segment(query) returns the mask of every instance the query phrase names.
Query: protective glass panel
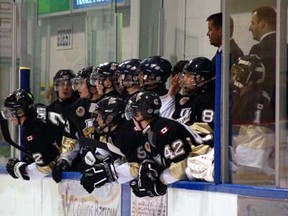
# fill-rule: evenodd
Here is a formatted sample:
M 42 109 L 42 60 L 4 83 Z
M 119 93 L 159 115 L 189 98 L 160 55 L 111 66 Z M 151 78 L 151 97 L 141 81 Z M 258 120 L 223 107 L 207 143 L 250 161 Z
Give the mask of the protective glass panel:
M 10 93 L 10 85 L 11 79 L 10 74 L 12 67 L 13 61 L 12 63 L 12 59 L 13 51 L 15 56 L 17 54 L 13 50 L 14 45 L 12 47 L 13 39 L 13 2 L 6 0 L 2 0 L 0 3 L 0 84 L 1 88 L 0 95 L 0 100 L 3 101 L 6 96 Z M 4 165 L 6 160 L 10 155 L 10 145 L 4 140 L 3 135 L 1 130 L 0 133 L 0 165 Z M 17 13 L 16 8 L 14 6 L 15 13 Z
M 86 24 L 87 29 L 86 30 L 87 42 L 86 44 L 88 56 L 88 65 L 96 66 L 102 63 L 110 61 L 116 61 L 117 41 L 117 33 L 116 29 L 117 17 L 115 13 L 115 4 L 113 0 L 108 6 L 101 8 L 95 10 L 87 11 Z
M 231 125 L 230 161 L 231 167 L 231 177 L 232 183 L 253 185 L 270 186 L 279 185 L 279 177 L 281 182 L 286 181 L 284 172 L 287 163 L 286 134 L 285 129 L 287 123 L 282 123 L 287 111 L 286 107 L 286 85 L 287 57 L 279 58 L 277 53 L 283 53 L 279 56 L 286 56 L 287 31 L 285 25 L 287 26 L 286 10 L 281 12 L 276 10 L 277 4 L 281 4 L 281 1 L 268 1 L 266 0 L 245 2 L 230 0 L 229 5 L 229 14 L 234 22 L 234 28 L 231 28 L 231 22 L 229 22 L 231 33 L 230 31 L 229 47 L 230 65 L 234 64 L 231 69 L 230 99 Z M 236 44 L 242 49 L 244 56 L 233 62 L 231 57 L 235 51 Z M 277 43 L 277 36 L 284 33 L 285 39 Z M 277 19 L 278 13 L 286 19 Z M 280 20 L 283 22 L 276 31 L 276 25 L 280 24 Z M 285 48 L 285 52 L 279 49 Z

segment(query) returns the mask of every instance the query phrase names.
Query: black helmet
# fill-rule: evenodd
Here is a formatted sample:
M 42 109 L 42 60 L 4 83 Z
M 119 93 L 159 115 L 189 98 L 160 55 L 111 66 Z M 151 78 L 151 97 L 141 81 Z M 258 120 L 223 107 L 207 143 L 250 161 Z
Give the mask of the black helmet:
M 231 74 L 234 84 L 239 87 L 251 85 L 257 83 L 261 83 L 264 81 L 265 75 L 265 68 L 263 63 L 261 59 L 256 55 L 246 55 L 242 57 L 240 57 L 237 61 L 237 63 L 233 64 L 231 70 L 232 76 Z
M 93 66 L 91 66 L 83 68 L 77 72 L 76 76 L 73 80 L 73 90 L 77 90 L 77 86 L 81 80 L 86 81 L 87 86 L 89 87 L 91 85 L 90 82 L 90 76 L 93 70 Z
M 199 87 L 205 85 L 206 83 L 215 79 L 215 66 L 212 61 L 204 57 L 197 57 L 191 60 L 184 66 L 183 71 L 184 74 L 189 73 L 196 76 L 196 85 Z M 204 80 L 202 79 L 200 78 L 204 78 Z
M 137 113 L 141 113 L 143 119 L 147 119 L 159 116 L 160 112 L 161 105 L 161 101 L 159 97 L 156 93 L 149 91 L 140 91 L 129 99 L 128 103 L 125 109 L 125 115 L 127 120 L 131 120 L 133 117 L 137 116 Z
M 135 85 L 139 85 L 139 74 L 138 67 L 141 61 L 140 59 L 129 59 L 124 61 L 119 64 L 117 70 L 114 74 L 114 85 L 119 92 L 122 93 L 125 87 L 129 87 Z
M 58 71 L 57 72 L 53 78 L 53 82 L 54 90 L 57 91 L 59 90 L 57 89 L 60 82 L 60 81 L 64 80 L 65 81 L 73 81 L 71 80 L 75 78 L 75 75 L 73 71 L 69 69 L 62 69 Z
M 103 132 L 103 129 L 107 127 L 111 127 L 119 124 L 124 118 L 125 102 L 121 99 L 117 97 L 111 97 L 106 97 L 101 100 L 97 103 L 92 115 L 93 115 L 96 119 L 97 115 L 101 115 L 104 122 L 105 122 L 105 126 L 100 127 L 97 121 L 95 119 L 94 121 L 95 127 L 98 132 Z
M 144 77 L 144 86 L 145 88 L 145 80 L 146 80 L 150 77 L 153 81 L 153 83 L 160 84 L 164 85 L 172 72 L 172 66 L 170 62 L 166 59 L 160 56 L 153 56 L 146 59 L 142 60 L 139 66 L 139 70 L 143 73 Z M 149 85 L 147 82 L 146 84 Z
M 10 114 L 20 117 L 20 116 L 17 115 L 17 111 L 20 110 L 22 110 L 23 111 L 25 115 L 29 115 L 33 113 L 34 105 L 34 98 L 32 94 L 28 92 L 23 89 L 17 89 L 16 91 L 12 92 L 9 96 L 5 98 L 4 102 L 4 106 L 2 109 L 2 113 L 3 117 L 7 119 L 8 118 L 10 117 Z
M 91 75 L 90 79 L 90 83 L 94 85 L 95 85 L 96 80 L 98 80 L 100 84 L 101 83 L 107 78 L 111 80 L 112 83 L 113 81 L 113 76 L 116 70 L 117 70 L 118 64 L 117 62 L 105 62 L 107 63 L 100 64 L 98 67 L 94 68 L 94 69 Z

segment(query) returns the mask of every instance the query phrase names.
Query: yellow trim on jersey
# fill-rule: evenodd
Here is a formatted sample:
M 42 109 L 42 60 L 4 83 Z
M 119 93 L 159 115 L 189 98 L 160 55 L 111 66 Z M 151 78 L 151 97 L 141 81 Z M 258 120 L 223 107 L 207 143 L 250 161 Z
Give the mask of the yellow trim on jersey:
M 51 163 L 46 166 L 38 166 L 36 163 L 36 167 L 39 172 L 43 174 L 49 174 L 53 171 L 52 170 L 56 163 L 56 160 L 52 161 Z
M 62 141 L 61 147 L 61 151 L 62 155 L 64 153 L 70 152 L 75 149 L 75 145 L 76 146 L 78 142 L 77 139 L 74 139 L 63 136 Z
M 135 162 L 131 162 L 133 163 L 129 163 L 130 169 L 130 175 L 135 178 L 138 176 L 139 168 L 139 164 Z

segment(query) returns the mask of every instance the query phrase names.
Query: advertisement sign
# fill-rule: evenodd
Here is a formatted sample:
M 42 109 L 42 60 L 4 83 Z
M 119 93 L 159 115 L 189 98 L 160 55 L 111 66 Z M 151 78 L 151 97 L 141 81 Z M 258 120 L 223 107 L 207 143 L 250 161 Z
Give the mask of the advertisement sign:
M 131 216 L 146 216 L 150 215 L 157 216 L 167 216 L 167 192 L 165 195 L 156 197 L 144 197 L 140 198 L 136 196 L 135 196 L 133 192 L 131 192 Z
M 78 9 L 91 8 L 96 7 L 94 8 L 108 6 L 114 3 L 114 4 L 116 3 L 117 5 L 126 3 L 125 2 L 125 0 L 73 0 L 73 9 Z
M 82 187 L 78 181 L 67 180 L 62 182 L 59 186 L 59 192 L 61 196 L 62 202 L 62 206 L 65 216 L 71 215 L 78 216 L 102 215 L 121 216 L 121 186 L 119 185 L 106 184 L 100 188 L 95 188 L 93 192 L 90 194 Z

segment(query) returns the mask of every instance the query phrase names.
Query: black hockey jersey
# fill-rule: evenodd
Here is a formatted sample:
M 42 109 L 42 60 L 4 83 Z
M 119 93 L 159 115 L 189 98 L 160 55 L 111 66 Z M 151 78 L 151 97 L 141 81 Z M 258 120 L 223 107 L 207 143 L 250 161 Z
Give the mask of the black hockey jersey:
M 145 159 L 147 158 L 147 154 L 144 149 L 144 145 L 146 141 L 146 137 L 142 135 L 142 131 L 137 131 L 132 120 L 128 121 L 124 120 L 115 130 L 106 135 L 108 143 L 110 141 L 121 150 L 121 152 L 125 155 L 128 162 L 133 162 L 140 163 Z
M 35 162 L 39 166 L 46 166 L 56 159 L 59 154 L 59 152 L 57 148 L 54 144 L 57 138 L 57 134 L 53 133 L 52 128 L 50 127 L 44 122 L 40 120 L 33 116 L 31 116 L 23 123 L 22 128 L 22 138 L 21 136 L 23 146 L 31 153 Z
M 66 125 L 64 136 L 74 139 L 77 139 L 82 136 L 94 139 L 95 132 L 93 122 L 93 117 L 92 119 L 91 114 L 93 111 L 93 107 L 95 107 L 97 101 L 94 102 L 88 99 L 79 99 L 72 105 L 71 110 L 71 114 L 68 118 Z
M 274 114 L 270 103 L 270 99 L 267 93 L 261 89 L 256 86 L 252 87 L 246 87 L 240 91 L 234 88 L 233 95 L 232 121 L 233 124 L 245 124 L 264 125 L 268 125 L 274 122 Z
M 173 115 L 173 119 L 181 119 L 180 121 L 188 125 L 191 125 L 196 122 L 201 122 L 208 123 L 213 130 L 214 126 L 214 121 L 215 99 L 215 90 L 214 85 L 208 85 L 210 86 L 205 86 L 194 91 L 191 95 L 183 96 L 180 98 L 176 98 L 175 107 L 175 111 Z
M 59 147 L 61 146 L 62 138 L 62 137 L 64 133 L 65 125 L 67 120 L 71 114 L 71 109 L 72 105 L 77 99 L 76 97 L 72 97 L 64 101 L 62 101 L 56 100 L 46 107 L 46 123 L 51 125 L 54 129 L 53 128 L 53 133 L 57 133 L 57 138 L 56 142 Z
M 176 163 L 181 161 L 187 158 L 187 157 L 191 151 L 191 145 L 194 141 L 189 131 L 185 127 L 185 126 L 177 122 L 177 121 L 161 117 L 155 119 L 150 125 L 150 130 L 146 133 L 147 141 L 144 145 L 144 148 L 150 158 L 153 158 L 158 164 L 164 168 L 169 167 L 173 162 Z M 187 141 L 190 139 L 191 143 Z

